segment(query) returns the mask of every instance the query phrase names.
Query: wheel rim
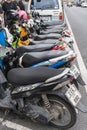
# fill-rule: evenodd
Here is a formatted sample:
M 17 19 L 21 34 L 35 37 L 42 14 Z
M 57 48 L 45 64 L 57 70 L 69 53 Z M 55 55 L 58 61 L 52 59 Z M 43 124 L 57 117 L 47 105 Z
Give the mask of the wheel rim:
M 51 109 L 51 110 L 54 115 L 54 117 L 51 121 L 51 123 L 55 124 L 57 126 L 64 126 L 68 125 L 71 121 L 71 117 L 72 119 L 70 112 L 67 107 L 68 106 L 64 106 L 66 105 L 62 103 L 59 101 L 55 101 L 57 100 L 50 99 Z M 58 113 L 60 114 L 57 114 Z M 55 115 L 56 115 L 56 116 L 55 117 Z

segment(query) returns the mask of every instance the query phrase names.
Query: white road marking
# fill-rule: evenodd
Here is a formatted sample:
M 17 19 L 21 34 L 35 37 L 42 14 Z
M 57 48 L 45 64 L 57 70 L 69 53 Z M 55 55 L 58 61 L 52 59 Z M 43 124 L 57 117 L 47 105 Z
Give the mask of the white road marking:
M 78 47 L 73 33 L 70 25 L 68 19 L 66 15 L 66 14 L 65 12 L 65 17 L 68 28 L 70 30 L 72 37 L 72 38 L 74 42 L 73 46 L 74 50 L 77 54 L 77 60 L 81 74 L 83 78 L 83 79 L 87 85 L 87 71 L 87 70 L 82 57 Z M 85 87 L 86 93 L 87 91 L 87 86 L 86 84 Z
M 2 125 L 3 126 L 7 126 L 5 127 L 11 128 L 17 130 L 33 130 L 31 129 L 18 124 L 7 120 L 3 121 L 2 117 L 1 119 L 0 117 L 0 122 Z

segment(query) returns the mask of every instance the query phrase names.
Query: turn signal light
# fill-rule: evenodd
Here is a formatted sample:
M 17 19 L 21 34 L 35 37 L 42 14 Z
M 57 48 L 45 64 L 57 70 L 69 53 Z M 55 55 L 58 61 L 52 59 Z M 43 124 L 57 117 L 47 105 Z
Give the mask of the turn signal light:
M 63 12 L 60 12 L 59 15 L 59 19 L 62 20 L 63 18 Z
M 69 61 L 71 62 L 75 60 L 73 59 L 76 59 L 77 55 L 76 53 L 76 55 L 72 57 Z

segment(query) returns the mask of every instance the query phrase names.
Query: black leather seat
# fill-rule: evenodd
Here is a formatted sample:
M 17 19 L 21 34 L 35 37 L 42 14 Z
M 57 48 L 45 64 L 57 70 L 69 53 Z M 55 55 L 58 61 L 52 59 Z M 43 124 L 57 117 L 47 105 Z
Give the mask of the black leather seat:
M 62 73 L 65 69 L 64 68 L 58 69 L 51 68 L 45 67 L 36 67 L 34 68 L 15 68 L 9 71 L 7 77 L 9 82 L 14 85 L 25 85 L 32 84 L 40 82 L 40 83 L 43 82 L 49 78 L 53 77 Z
M 61 42 L 57 40 L 59 39 L 51 39 L 39 40 L 35 41 L 37 40 L 30 39 L 31 41 L 30 45 L 31 43 L 31 45 L 40 44 L 46 44 L 44 45 L 49 44 L 55 44 L 53 45 L 58 44 Z
M 24 67 L 28 67 L 34 64 L 42 62 L 46 60 L 47 60 L 58 57 L 68 54 L 68 52 L 67 51 L 57 50 L 52 50 L 50 51 L 36 52 L 25 53 L 23 57 L 22 58 L 22 64 Z
M 16 49 L 16 55 L 20 57 L 22 55 L 26 52 L 38 52 L 43 51 L 50 50 L 57 44 L 37 44 L 35 45 L 23 46 Z
M 34 36 L 34 40 L 39 40 L 52 39 L 57 39 L 61 37 L 61 35 L 59 34 L 54 33 L 50 33 L 50 34 L 37 35 Z

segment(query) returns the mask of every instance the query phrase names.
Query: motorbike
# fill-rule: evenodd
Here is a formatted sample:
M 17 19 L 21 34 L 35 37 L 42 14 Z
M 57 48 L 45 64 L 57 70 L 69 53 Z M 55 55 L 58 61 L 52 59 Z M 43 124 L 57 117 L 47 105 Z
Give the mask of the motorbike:
M 49 39 L 59 39 L 61 37 L 68 37 L 70 40 L 70 32 L 68 30 L 64 31 L 63 31 L 60 33 L 48 32 L 48 30 L 45 30 L 45 33 L 43 32 L 40 34 L 39 35 L 35 33 L 31 33 L 33 39 L 36 41 L 44 40 Z
M 52 125 L 53 126 L 63 130 L 71 128 L 76 122 L 77 114 L 76 109 L 77 109 L 85 113 L 87 113 L 87 107 L 82 104 L 81 102 L 82 96 L 78 89 L 79 84 L 83 86 L 85 85 L 84 81 L 81 78 L 79 71 L 75 65 L 74 65 L 69 68 L 62 68 L 58 69 L 54 68 L 40 66 L 36 67 L 26 68 L 15 68 L 16 61 L 18 60 L 16 56 L 16 53 L 13 53 L 13 50 L 16 51 L 12 48 L 3 47 L 5 48 L 1 48 L 0 52 L 0 88 L 1 92 L 0 99 L 0 108 L 2 108 L 6 110 L 11 110 L 20 115 L 21 116 L 29 117 L 32 120 L 40 122 L 44 124 Z M 49 60 L 54 62 L 54 61 L 59 59 L 59 57 L 55 57 L 53 56 L 58 56 L 58 53 L 61 54 L 61 52 L 52 50 L 54 51 L 49 52 L 52 54 L 47 55 L 49 51 L 42 52 L 40 53 L 45 53 L 45 55 L 43 59 L 50 57 L 54 59 Z M 67 57 L 67 55 L 69 55 L 66 50 L 66 52 L 62 52 L 67 54 L 61 57 L 63 58 Z M 34 53 L 31 53 L 31 59 L 33 62 L 32 58 L 34 54 Z M 73 51 L 68 52 L 72 55 Z M 35 56 L 36 56 L 36 52 L 35 51 Z M 23 56 L 26 55 L 25 53 Z M 38 51 L 37 54 L 38 56 Z
M 67 46 L 68 46 L 67 43 L 66 43 L 62 41 L 58 42 L 49 44 L 35 44 L 31 45 L 31 44 L 28 46 L 23 45 L 20 47 L 15 48 L 17 53 L 18 51 L 22 56 L 24 53 L 31 52 L 39 52 L 51 50 L 66 50 Z
M 12 33 L 14 41 L 13 42 L 13 46 L 16 47 L 17 47 L 20 40 L 22 40 L 20 41 L 24 43 L 28 41 L 25 39 L 29 39 L 30 36 L 29 45 L 41 44 L 45 44 L 46 42 L 46 44 L 51 43 L 49 44 L 60 43 L 62 40 L 62 42 L 66 42 L 67 44 L 71 43 L 70 44 L 72 43 L 72 38 L 71 40 L 70 35 L 68 31 L 63 31 L 62 35 L 58 34 L 57 33 L 55 37 L 55 33 L 52 33 L 44 35 L 40 35 L 40 36 L 36 34 L 32 34 L 34 35 L 30 34 L 30 30 L 29 32 L 28 27 L 24 30 L 26 31 L 27 29 L 28 34 L 25 36 L 20 38 L 19 34 L 19 30 L 18 27 L 14 21 L 14 25 L 13 23 L 12 26 L 10 28 L 10 32 Z M 62 38 L 63 36 L 63 40 Z M 48 35 L 50 36 L 47 36 Z
M 69 69 L 72 65 L 73 64 L 69 64 L 76 58 L 76 54 L 72 52 L 71 50 L 68 54 L 67 51 L 62 52 L 60 51 L 58 52 L 54 50 L 52 52 L 51 50 L 49 54 L 48 53 L 50 51 L 48 51 L 41 52 L 40 57 L 38 57 L 39 53 L 40 52 L 32 52 L 32 53 L 28 55 L 27 53 L 24 53 L 24 56 L 23 54 L 20 49 L 21 48 L 16 48 L 20 50 L 19 51 L 15 50 L 11 45 L 11 48 L 7 47 L 1 47 L 0 50 L 1 51 L 0 56 L 0 68 L 6 77 L 7 75 L 7 73 L 10 69 L 18 67 L 24 67 L 33 68 L 39 66 L 44 66 L 50 68 L 57 68 L 57 69 L 61 68 L 65 67 L 63 68 L 69 67 Z M 81 78 L 81 74 L 78 79 L 78 81 L 82 83 L 83 81 L 82 76 Z M 58 54 L 60 55 L 58 58 Z M 46 55 L 48 54 L 48 56 Z M 42 58 L 43 56 L 43 60 Z M 49 59 L 50 58 L 52 59 Z M 48 59 L 50 60 L 47 60 Z
M 87 113 L 87 107 L 82 104 L 81 101 L 82 96 L 81 95 L 79 91 L 76 87 L 74 83 L 74 74 L 77 78 L 79 74 L 76 70 L 74 66 L 72 67 L 74 68 L 67 68 L 65 69 L 63 68 L 59 70 L 52 68 L 45 67 L 25 68 L 16 68 L 9 70 L 7 76 L 7 80 L 4 76 L 1 70 L 0 71 L 0 88 L 2 88 L 4 92 L 3 91 L 3 96 L 0 100 L 0 108 L 2 108 L 6 110 L 11 110 L 20 115 L 21 116 L 29 117 L 32 120 L 34 120 L 42 123 L 48 125 L 46 124 L 51 125 L 60 129 L 67 129 L 73 126 L 76 122 L 77 115 L 76 110 L 77 109 L 83 112 Z
M 61 34 L 61 35 L 66 37 L 70 37 L 71 35 L 70 31 L 68 29 L 67 25 L 63 26 L 64 27 L 57 25 L 56 26 L 54 25 L 52 26 L 47 28 L 45 24 L 44 23 L 44 22 L 41 18 L 39 14 L 37 12 L 33 12 L 32 15 L 33 17 L 30 18 L 27 23 L 28 23 L 29 28 L 31 31 L 30 32 L 34 33 L 35 32 L 38 34 L 44 34 L 49 35 L 47 34 L 54 33 L 56 36 L 56 32 L 57 34 Z M 38 32 L 34 30 L 38 30 L 39 33 L 37 33 Z
M 26 53 L 25 52 L 23 56 L 23 52 L 21 52 L 20 48 L 17 48 L 19 52 L 15 51 L 14 49 L 14 52 L 11 48 L 11 51 L 9 47 L 8 49 L 6 48 L 2 49 L 1 47 L 2 52 L 3 51 L 2 55 L 0 59 L 0 67 L 6 77 L 7 77 L 7 73 L 10 69 L 18 67 L 18 68 L 20 67 L 25 68 L 29 67 L 27 68 L 32 68 L 40 66 L 43 66 L 51 68 L 57 68 L 57 69 L 61 68 L 65 67 L 63 68 L 69 67 L 69 69 L 72 65 L 71 63 L 76 57 L 76 56 L 73 52 L 72 54 L 72 50 L 71 52 L 67 54 L 67 52 L 62 52 L 64 53 L 59 52 L 59 56 L 60 55 L 58 58 L 58 53 L 55 51 L 51 52 L 50 50 L 50 52 L 47 57 L 47 52 L 49 51 L 41 52 L 42 54 L 42 57 L 35 58 L 39 55 L 36 55 L 40 52 L 35 52 L 35 55 L 31 55 L 32 53 L 29 55 Z M 78 79 L 78 81 L 84 84 L 84 82 L 81 76 L 81 74 Z M 50 57 L 53 59 L 48 60 L 43 60 L 45 61 L 43 63 L 42 60 L 47 58 L 49 59 Z M 44 54 L 45 54 L 44 57 L 43 54 Z M 60 59 L 61 56 L 61 61 Z M 43 57 L 43 59 L 41 58 Z M 53 56 L 54 58 L 52 58 Z M 40 55 L 41 57 L 41 54 Z
M 47 32 L 46 34 L 42 35 L 38 35 L 37 36 L 36 31 L 33 31 L 31 35 L 31 36 L 34 40 L 41 41 L 39 40 L 53 39 L 58 39 L 63 36 L 64 37 L 69 37 L 70 39 L 70 34 L 69 30 L 65 30 L 65 28 L 61 27 L 63 28 L 59 28 L 60 32 L 59 30 L 60 34 L 58 33 L 56 33 L 52 32 L 54 30 L 53 27 L 51 32 L 49 30 L 49 34 L 47 31 L 48 31 L 48 29 L 44 32 Z M 42 20 L 40 19 L 41 20 L 36 19 L 37 16 L 34 16 L 36 18 L 34 20 L 31 19 L 27 21 L 25 21 L 22 23 L 23 25 L 26 24 L 28 25 L 28 27 L 24 29 L 30 32 L 28 33 L 31 33 L 30 29 L 31 31 L 32 29 L 31 28 L 33 28 L 33 30 L 38 30 L 35 28 L 37 27 L 34 27 L 34 22 L 37 20 L 38 20 L 37 23 L 40 23 L 40 25 L 37 26 L 40 26 L 41 25 L 41 21 L 43 24 Z M 22 41 L 23 39 L 27 39 L 27 37 L 23 37 Z M 35 15 L 36 15 L 36 14 L 35 13 Z M 33 22 L 32 23 L 32 21 L 33 21 Z M 28 30 L 28 29 L 29 29 L 30 30 Z M 61 30 L 62 30 L 62 31 L 61 32 Z M 12 30 L 12 32 L 13 32 L 13 31 Z M 34 34 L 34 32 L 35 32 L 35 33 Z M 30 35 L 29 34 L 29 36 L 30 36 Z
M 68 66 L 68 67 L 70 66 L 72 61 L 76 58 L 77 55 L 76 54 L 73 50 L 68 50 L 70 51 L 66 50 L 61 51 L 63 50 L 53 50 L 49 51 L 51 50 L 39 52 L 25 52 L 24 54 L 22 53 L 23 51 L 19 49 L 17 49 L 16 53 L 19 57 L 19 66 L 24 67 L 33 67 L 42 66 L 46 66 L 54 68 L 60 68 L 58 67 Z
M 66 30 L 60 31 L 56 33 L 54 33 L 54 29 L 53 28 L 51 33 L 49 30 L 45 30 L 45 34 L 43 31 L 39 34 L 41 35 L 37 35 L 37 34 L 33 32 L 33 33 L 30 31 L 31 36 L 30 39 L 30 45 L 41 44 L 49 44 L 47 43 L 51 44 L 61 42 L 59 41 L 66 42 L 71 48 L 73 41 L 73 40 L 71 36 L 71 34 L 69 30 Z M 30 26 L 29 29 L 30 30 Z M 59 30 L 61 30 L 60 28 Z
M 38 12 L 33 11 L 31 14 L 31 16 L 29 20 L 28 19 L 28 24 L 31 30 L 36 32 L 37 34 L 46 33 L 46 34 L 49 33 L 62 33 L 62 31 L 63 31 L 67 28 L 66 24 L 62 25 L 54 25 L 56 24 L 52 25 L 48 25 L 45 23 L 44 22 L 40 16 Z
M 25 49 L 21 47 L 22 48 L 18 48 L 15 50 L 16 49 L 12 50 L 12 48 L 10 53 L 8 53 L 8 51 L 10 48 L 8 50 L 7 46 L 5 49 L 5 47 L 1 47 L 1 53 L 2 51 L 1 55 L 2 55 L 0 58 L 0 68 L 5 72 L 3 73 L 7 74 L 7 70 L 8 72 L 9 68 L 20 67 L 32 67 L 30 68 L 40 66 L 46 66 L 52 68 L 70 67 L 71 66 L 71 62 L 76 58 L 76 52 L 75 54 L 72 50 L 68 51 L 64 50 L 66 51 L 58 50 L 51 50 L 39 52 L 26 52 L 26 49 Z
M 39 19 L 41 20 L 37 19 L 35 19 L 33 20 L 32 18 L 28 20 L 27 23 L 29 27 L 31 33 L 37 32 L 35 33 L 40 34 L 48 34 L 53 33 L 62 34 L 60 35 L 70 37 L 71 34 L 70 31 L 69 31 L 67 26 L 63 27 L 62 27 L 58 25 L 55 26 L 55 25 L 51 27 L 47 28 L 46 25 L 43 25 L 43 20 Z M 38 33 L 37 31 L 38 29 Z M 44 27 L 43 28 L 43 26 L 44 26 Z

